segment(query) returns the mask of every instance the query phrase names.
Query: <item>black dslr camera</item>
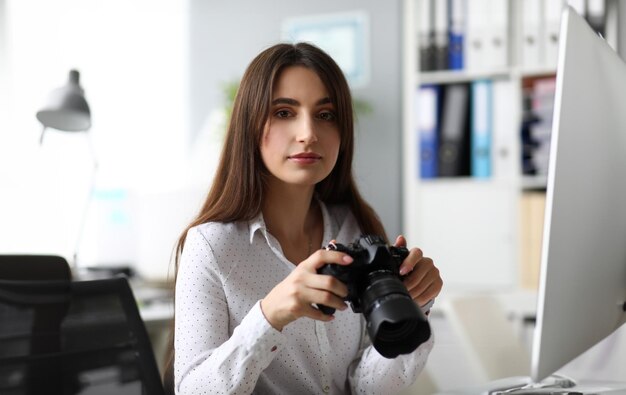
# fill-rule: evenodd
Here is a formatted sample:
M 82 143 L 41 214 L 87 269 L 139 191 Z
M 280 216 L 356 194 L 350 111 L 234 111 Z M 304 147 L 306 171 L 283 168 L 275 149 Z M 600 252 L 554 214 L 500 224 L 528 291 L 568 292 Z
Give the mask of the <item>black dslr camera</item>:
M 354 259 L 350 265 L 327 264 L 318 269 L 319 274 L 331 275 L 345 283 L 348 289 L 348 294 L 346 298 L 355 313 L 363 313 L 366 320 L 368 333 L 376 350 L 385 358 L 394 358 L 401 354 L 409 354 L 430 337 L 431 331 L 427 318 L 413 300 L 402 282 L 402 278 L 399 273 L 399 267 L 409 253 L 407 248 L 388 246 L 380 236 L 361 236 L 352 244 L 346 245 L 330 243 L 326 248 L 347 253 Z M 335 309 L 319 304 L 318 308 L 326 314 L 333 314 Z

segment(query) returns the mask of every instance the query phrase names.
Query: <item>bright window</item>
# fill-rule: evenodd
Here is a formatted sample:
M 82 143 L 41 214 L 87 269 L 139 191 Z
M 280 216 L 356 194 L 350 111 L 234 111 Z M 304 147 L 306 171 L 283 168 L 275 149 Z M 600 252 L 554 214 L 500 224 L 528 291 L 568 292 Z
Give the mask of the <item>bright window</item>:
M 41 127 L 34 115 L 50 91 L 66 83 L 70 69 L 75 68 L 81 73 L 81 83 L 91 108 L 93 125 L 89 133 L 99 165 L 93 196 L 105 207 L 140 191 L 176 189 L 182 181 L 189 133 L 187 129 L 187 45 L 186 2 L 178 0 L 0 0 L 0 252 L 51 253 L 72 257 L 89 191 L 93 163 L 86 134 L 47 130 L 43 145 L 38 145 Z M 94 260 L 103 259 L 103 253 L 86 240 L 79 255 Z M 135 260 L 137 251 L 129 240 L 127 245 L 118 247 L 119 260 Z M 123 213 L 128 202 L 119 201 L 118 214 Z M 117 224 L 123 224 L 124 217 L 117 216 Z

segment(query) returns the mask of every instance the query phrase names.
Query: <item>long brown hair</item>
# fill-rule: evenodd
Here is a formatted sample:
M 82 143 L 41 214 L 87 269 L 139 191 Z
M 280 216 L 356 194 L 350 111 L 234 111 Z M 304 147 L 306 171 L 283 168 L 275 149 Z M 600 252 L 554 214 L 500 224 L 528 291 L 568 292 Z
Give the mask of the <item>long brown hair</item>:
M 193 227 L 208 222 L 233 222 L 253 219 L 260 213 L 265 189 L 265 182 L 268 172 L 261 158 L 260 147 L 263 131 L 270 112 L 273 88 L 282 70 L 290 66 L 304 66 L 315 72 L 324 84 L 335 107 L 340 137 L 340 146 L 337 161 L 329 176 L 315 186 L 316 193 L 319 199 L 328 204 L 347 204 L 356 218 L 363 233 L 386 236 L 383 226 L 373 209 L 364 201 L 357 189 L 352 172 L 352 165 L 354 146 L 354 121 L 351 94 L 346 80 L 340 68 L 329 55 L 311 44 L 299 43 L 295 44 L 277 44 L 263 51 L 251 62 L 243 76 L 235 98 L 233 109 L 219 163 L 210 191 L 198 215 L 181 234 L 175 250 L 176 273 L 188 230 Z

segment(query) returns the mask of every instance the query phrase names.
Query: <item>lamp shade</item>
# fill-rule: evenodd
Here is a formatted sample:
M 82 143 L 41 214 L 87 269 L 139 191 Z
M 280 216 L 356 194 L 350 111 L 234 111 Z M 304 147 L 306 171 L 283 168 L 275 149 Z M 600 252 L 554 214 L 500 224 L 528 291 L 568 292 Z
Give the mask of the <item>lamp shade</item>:
M 51 92 L 44 107 L 36 114 L 38 120 L 43 124 L 44 128 L 48 127 L 64 131 L 85 131 L 89 129 L 91 125 L 91 118 L 89 106 L 84 96 L 84 91 L 79 83 L 79 73 L 76 69 L 69 72 L 69 81 L 65 86 L 58 88 Z

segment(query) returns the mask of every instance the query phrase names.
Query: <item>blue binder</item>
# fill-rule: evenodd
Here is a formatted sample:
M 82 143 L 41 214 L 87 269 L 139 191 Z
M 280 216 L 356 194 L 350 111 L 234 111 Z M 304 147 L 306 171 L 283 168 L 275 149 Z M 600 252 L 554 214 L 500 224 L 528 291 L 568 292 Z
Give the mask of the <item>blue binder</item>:
M 437 154 L 438 148 L 438 131 L 439 127 L 438 116 L 440 87 L 433 85 L 423 85 L 417 89 L 416 111 L 418 120 L 418 124 L 417 128 L 418 132 L 419 156 L 419 174 L 422 179 L 436 178 L 438 174 L 438 168 L 437 164 L 438 160 Z
M 464 69 L 464 46 L 466 25 L 466 5 L 463 0 L 449 0 L 449 29 L 448 52 L 448 67 L 452 70 L 460 70 Z
M 471 83 L 471 129 L 470 133 L 471 141 L 471 173 L 473 177 L 482 178 L 490 178 L 492 173 L 491 147 L 493 123 L 492 104 L 492 82 L 489 80 L 478 80 Z

